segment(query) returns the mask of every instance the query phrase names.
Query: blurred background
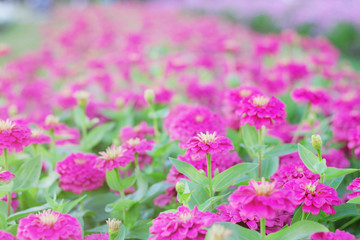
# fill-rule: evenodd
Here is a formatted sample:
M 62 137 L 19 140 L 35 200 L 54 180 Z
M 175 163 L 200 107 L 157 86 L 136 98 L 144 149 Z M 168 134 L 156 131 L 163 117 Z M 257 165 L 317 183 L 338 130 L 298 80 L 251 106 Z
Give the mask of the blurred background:
M 180 9 L 195 14 L 211 14 L 218 15 L 229 21 L 236 22 L 250 27 L 254 30 L 263 33 L 277 33 L 285 29 L 293 29 L 302 35 L 315 36 L 325 36 L 337 47 L 341 50 L 343 56 L 357 65 L 360 54 L 360 0 L 280 0 L 274 1 L 260 0 L 165 0 L 147 1 L 143 0 L 147 4 L 157 4 Z M 64 5 L 70 5 L 81 8 L 85 8 L 90 4 L 111 4 L 115 2 L 120 2 L 117 0 L 0 0 L 0 42 L 10 42 L 13 50 L 12 57 L 27 50 L 35 47 L 41 41 L 39 31 L 39 26 L 47 20 L 51 16 L 54 9 Z

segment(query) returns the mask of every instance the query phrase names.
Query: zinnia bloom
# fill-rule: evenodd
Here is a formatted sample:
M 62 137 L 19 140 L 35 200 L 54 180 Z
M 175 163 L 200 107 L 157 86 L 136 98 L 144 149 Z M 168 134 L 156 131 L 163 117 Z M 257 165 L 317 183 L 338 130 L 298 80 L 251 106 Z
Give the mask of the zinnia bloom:
M 78 220 L 70 215 L 57 212 L 49 210 L 44 210 L 43 212 L 36 214 L 31 214 L 24 218 L 20 219 L 16 237 L 19 240 L 70 240 L 68 239 L 77 240 L 82 240 L 82 228 Z
M 249 218 L 252 218 L 256 216 L 260 219 L 272 219 L 276 217 L 279 211 L 285 211 L 292 212 L 296 207 L 296 203 L 294 202 L 293 195 L 292 191 L 285 189 L 281 189 L 276 187 L 276 182 L 266 182 L 263 177 L 262 182 L 257 182 L 253 179 L 250 181 L 248 186 L 241 186 L 236 190 L 229 196 L 229 204 L 234 208 L 241 208 L 246 216 Z
M 93 234 L 85 236 L 84 240 L 108 240 L 109 238 L 109 234 L 107 233 L 96 233 L 98 234 Z
M 0 182 L 7 183 L 10 181 L 11 181 L 11 179 L 15 178 L 15 175 L 11 173 L 11 172 L 7 170 L 3 171 L 1 171 L 2 169 L 0 166 Z
M 243 101 L 243 104 L 239 108 L 236 113 L 240 118 L 240 124 L 244 125 L 247 123 L 252 126 L 253 126 L 257 129 L 261 129 L 262 125 L 269 129 L 276 125 L 283 122 L 286 116 L 285 105 L 278 99 L 274 97 L 269 98 L 269 97 L 262 95 L 255 95 L 250 97 Z
M 14 236 L 11 234 L 2 230 L 0 230 L 0 239 L 3 240 L 16 240 L 15 236 Z
M 16 211 L 19 205 L 19 201 L 17 198 L 16 200 L 17 194 L 13 192 L 12 194 L 11 192 L 11 206 L 13 210 L 13 212 L 17 212 Z M 4 197 L 0 199 L 0 201 L 2 201 L 7 202 L 8 200 L 8 195 L 5 195 Z
M 121 140 L 124 141 L 128 140 L 132 138 L 139 138 L 141 139 L 146 137 L 144 136 L 154 136 L 154 128 L 150 126 L 145 122 L 144 121 L 135 127 L 127 126 L 121 129 L 120 136 Z
M 5 122 L 4 120 L 0 119 L 0 149 L 4 149 L 20 151 L 26 146 L 29 144 L 29 140 L 31 133 L 30 129 L 25 126 L 12 121 L 8 119 Z
M 154 145 L 154 141 L 153 140 L 143 139 L 137 137 L 135 138 L 131 138 L 126 141 L 122 146 L 122 147 L 135 153 L 136 152 L 140 154 L 144 154 L 147 152 L 145 151 L 150 151 L 152 150 Z
M 360 127 L 358 127 L 355 129 L 350 130 L 349 136 L 348 139 L 348 143 L 347 145 L 349 149 L 354 149 L 354 154 L 355 152 L 356 156 L 360 156 Z
M 109 171 L 113 170 L 114 168 L 123 167 L 124 167 L 134 160 L 134 156 L 133 152 L 120 146 L 116 147 L 115 145 L 111 145 L 113 146 L 107 148 L 105 152 L 101 152 L 98 154 L 102 155 L 97 159 L 96 166 L 99 169 L 104 171 L 108 170 Z
M 354 240 L 356 239 L 355 236 L 345 231 L 342 231 L 337 229 L 335 232 L 336 233 L 330 232 L 322 232 L 314 233 L 311 235 L 309 240 Z
M 49 136 L 45 135 L 43 130 L 41 129 L 32 129 L 31 131 L 31 135 L 29 141 L 32 144 L 42 144 L 49 143 L 51 142 L 51 138 Z
M 347 195 L 347 198 L 350 199 L 360 196 L 360 178 L 355 178 L 349 185 L 348 187 L 347 185 L 347 190 L 354 191 L 356 191 Z
M 318 89 L 319 90 L 314 90 L 303 87 L 302 88 L 298 88 L 293 90 L 292 94 L 291 94 L 294 101 L 301 103 L 309 103 L 309 102 L 313 105 L 322 105 L 326 104 L 330 102 L 330 97 L 326 91 Z
M 71 191 L 76 194 L 79 194 L 83 191 L 88 191 L 96 189 L 102 186 L 105 180 L 105 172 L 96 168 L 95 167 L 97 157 L 95 154 L 73 153 L 60 162 L 57 162 L 56 168 L 56 172 L 60 173 L 60 182 L 59 187 L 67 191 Z
M 215 132 L 211 134 L 207 131 L 205 134 L 202 132 L 198 134 L 194 137 L 190 139 L 187 145 L 187 148 L 194 153 L 199 154 L 203 154 L 210 153 L 210 154 L 226 152 L 234 149 L 232 142 L 226 137 L 222 136 L 218 136 L 216 132 Z
M 161 213 L 158 217 L 153 220 L 153 224 L 150 230 L 150 234 L 154 235 L 150 237 L 149 240 L 159 240 L 182 239 L 193 239 L 204 240 L 207 232 L 205 228 L 211 226 L 215 222 L 223 220 L 217 215 L 208 211 L 202 212 L 198 210 L 196 205 L 193 211 L 184 206 L 180 206 L 176 213 Z
M 308 180 L 303 178 L 301 179 L 293 180 L 284 185 L 284 189 L 291 189 L 294 193 L 294 198 L 297 205 L 303 204 L 302 208 L 303 212 L 310 212 L 314 215 L 319 214 L 319 211 L 322 210 L 327 214 L 335 214 L 335 211 L 332 205 L 338 205 L 342 203 L 335 189 L 323 183 L 316 181 Z

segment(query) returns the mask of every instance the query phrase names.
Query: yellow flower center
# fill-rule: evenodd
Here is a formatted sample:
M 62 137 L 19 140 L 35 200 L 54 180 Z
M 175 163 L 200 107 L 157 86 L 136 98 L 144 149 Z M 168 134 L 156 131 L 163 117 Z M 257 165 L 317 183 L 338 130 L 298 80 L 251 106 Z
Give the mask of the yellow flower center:
M 309 190 L 310 193 L 313 194 L 315 193 L 316 189 L 316 185 L 312 183 L 310 183 L 306 185 L 306 189 Z
M 253 178 L 250 182 L 255 190 L 256 194 L 262 196 L 268 196 L 272 193 L 273 193 L 276 183 L 274 182 L 271 183 L 264 180 L 266 179 L 262 178 L 262 180 L 260 183 L 256 182 Z
M 191 213 L 181 213 L 179 216 L 180 220 L 182 221 L 186 221 L 192 218 L 192 217 Z
M 133 147 L 139 144 L 140 142 L 140 138 L 132 138 L 128 140 L 127 143 L 128 144 Z
M 32 129 L 31 132 L 31 137 L 36 138 L 37 138 L 41 135 L 43 134 L 43 130 L 41 129 Z
M 245 89 L 239 91 L 239 96 L 243 98 L 247 97 L 251 95 L 252 91 Z
M 218 137 L 216 136 L 216 132 L 215 132 L 212 134 L 211 134 L 207 131 L 205 134 L 201 132 L 201 133 L 198 134 L 196 138 L 200 141 L 204 143 L 214 142 Z
M 111 146 L 106 149 L 106 152 L 100 152 L 99 154 L 101 155 L 100 158 L 101 159 L 108 161 L 114 160 L 115 158 L 120 157 L 122 156 L 125 150 L 120 145 L 119 147 Z
M 0 132 L 6 131 L 8 130 L 12 130 L 12 129 L 16 124 L 10 120 L 8 118 L 6 121 L 2 120 L 0 120 Z
M 264 96 L 257 96 L 253 98 L 252 101 L 253 105 L 257 106 L 258 107 L 262 107 L 268 104 L 270 100 L 268 97 Z
M 52 226 L 56 223 L 59 218 L 59 214 L 57 213 L 51 212 L 50 208 L 49 210 L 45 210 L 41 213 L 36 214 L 38 215 L 40 220 L 43 224 L 48 226 Z

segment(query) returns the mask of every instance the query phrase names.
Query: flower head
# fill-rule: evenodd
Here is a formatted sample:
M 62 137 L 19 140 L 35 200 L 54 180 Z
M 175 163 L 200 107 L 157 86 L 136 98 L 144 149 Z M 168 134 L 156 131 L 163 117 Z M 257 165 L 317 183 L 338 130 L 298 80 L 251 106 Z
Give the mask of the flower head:
M 293 180 L 284 185 L 284 189 L 289 189 L 293 191 L 295 195 L 294 199 L 297 205 L 303 204 L 302 209 L 305 212 L 310 212 L 314 215 L 319 214 L 319 211 L 322 210 L 327 214 L 335 214 L 335 209 L 334 211 L 333 205 L 340 205 L 341 201 L 336 192 L 333 188 L 317 181 L 308 180 L 308 179 L 303 178 L 301 179 Z
M 113 146 L 107 148 L 105 152 L 100 152 L 100 158 L 99 156 L 96 163 L 96 167 L 101 170 L 105 171 L 106 170 L 110 171 L 118 167 L 124 167 L 134 160 L 134 156 L 133 152 L 120 146 L 116 147 L 115 145 L 111 145 Z
M 233 150 L 234 148 L 231 141 L 226 137 L 222 136 L 218 136 L 216 132 L 215 132 L 211 134 L 207 131 L 206 133 L 201 132 L 197 134 L 198 135 L 194 137 L 189 140 L 187 145 L 188 149 L 194 153 L 200 154 L 203 153 L 203 154 L 210 153 L 210 154 L 226 152 L 230 150 Z
M 323 90 L 317 89 L 319 90 L 314 90 L 303 87 L 302 88 L 298 88 L 293 90 L 292 94 L 292 98 L 297 102 L 306 103 L 310 103 L 313 105 L 323 105 L 328 103 L 329 101 L 330 103 L 330 96 Z
M 274 97 L 269 98 L 269 97 L 260 94 L 258 95 L 254 95 L 245 99 L 244 100 L 236 112 L 240 119 L 240 124 L 244 125 L 247 123 L 252 126 L 255 126 L 255 128 L 259 129 L 263 126 L 269 129 L 273 128 L 276 125 L 284 121 L 286 116 L 285 105 L 278 99 Z
M 5 230 L 0 230 L 0 239 L 5 240 L 16 240 L 15 236 L 14 236 L 10 233 L 3 231 Z
M 29 140 L 31 133 L 31 132 L 29 128 L 25 126 L 12 121 L 8 119 L 5 122 L 4 120 L 0 119 L 0 149 L 4 149 L 20 151 L 26 146 L 29 144 Z
M 356 240 L 355 236 L 345 231 L 339 230 L 338 229 L 334 232 L 336 233 L 330 232 L 322 232 L 314 233 L 311 235 L 309 240 Z
M 276 182 L 266 182 L 263 178 L 261 182 L 256 182 L 255 180 L 251 180 L 248 186 L 241 186 L 229 196 L 229 201 L 230 205 L 234 208 L 241 208 L 246 216 L 250 218 L 255 217 L 269 219 L 276 218 L 278 211 L 285 211 L 292 212 L 296 208 L 296 204 L 293 199 L 293 195 L 291 191 L 286 189 L 281 189 L 276 187 Z
M 31 214 L 24 218 L 19 221 L 18 231 L 16 236 L 18 240 L 41 240 L 45 239 L 54 240 L 66 240 L 70 239 L 77 240 L 82 240 L 82 229 L 80 224 L 78 220 L 70 215 L 57 212 L 49 210 L 45 210 L 37 214 Z
M 179 239 L 204 239 L 207 231 L 204 227 L 208 227 L 214 223 L 214 222 L 221 221 L 221 218 L 217 215 L 207 211 L 203 212 L 199 211 L 196 205 L 193 211 L 184 206 L 181 206 L 176 213 L 161 213 L 158 217 L 153 220 L 153 224 L 150 230 L 150 234 L 154 235 L 150 237 L 149 240 L 156 240 Z
M 145 151 L 150 151 L 152 150 L 154 145 L 154 141 L 153 140 L 143 139 L 136 137 L 137 138 L 132 138 L 128 139 L 122 146 L 124 146 L 122 147 L 133 152 L 136 152 L 140 154 L 144 154 L 147 152 Z
M 71 191 L 76 194 L 80 194 L 84 191 L 88 191 L 96 189 L 102 186 L 105 180 L 105 172 L 96 168 L 95 166 L 97 157 L 95 154 L 73 153 L 60 162 L 57 162 L 56 168 L 56 172 L 60 174 L 60 182 L 59 186 L 66 191 Z
M 106 221 L 107 225 L 108 225 L 109 231 L 117 232 L 119 230 L 121 223 L 121 221 L 114 218 L 115 219 L 110 219 L 109 217 Z
M 109 240 L 109 234 L 107 233 L 95 233 L 97 234 L 93 234 L 85 236 L 84 240 Z
M 10 181 L 11 181 L 11 179 L 15 178 L 15 175 L 9 171 L 8 170 L 2 171 L 2 169 L 0 166 L 0 182 L 7 183 Z
M 148 126 L 146 122 L 141 122 L 140 124 L 134 127 L 127 126 L 127 127 L 122 128 L 120 133 L 120 137 L 122 141 L 125 141 L 132 138 L 139 138 L 141 139 L 146 137 L 144 136 L 153 136 L 154 134 L 154 128 L 149 126 Z
M 49 143 L 51 142 L 51 138 L 49 136 L 45 135 L 43 130 L 39 128 L 37 129 L 31 129 L 31 135 L 29 140 L 31 144 L 40 144 Z
M 352 191 L 356 191 L 352 193 L 351 193 L 347 195 L 347 198 L 350 199 L 360 196 L 360 178 L 355 178 L 349 185 L 346 189 Z

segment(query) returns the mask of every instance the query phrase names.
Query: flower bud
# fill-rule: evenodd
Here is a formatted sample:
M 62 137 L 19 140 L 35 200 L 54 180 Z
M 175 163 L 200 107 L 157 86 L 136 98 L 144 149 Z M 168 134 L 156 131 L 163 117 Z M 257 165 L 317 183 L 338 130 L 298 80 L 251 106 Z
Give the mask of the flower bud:
M 153 90 L 151 89 L 146 89 L 144 95 L 145 100 L 150 104 L 152 104 L 155 98 L 155 94 Z
M 108 224 L 110 239 L 116 238 L 115 237 L 117 236 L 119 229 L 121 225 L 121 221 L 119 220 L 114 219 L 116 218 L 112 219 L 108 218 L 108 220 L 106 220 L 107 226 Z
M 231 230 L 226 228 L 223 226 L 218 224 L 214 224 L 211 228 L 210 240 L 226 240 L 232 233 L 232 231 Z
M 322 140 L 320 135 L 312 135 L 311 137 L 311 141 L 312 145 L 316 151 L 320 151 L 322 147 Z
M 79 106 L 84 107 L 86 106 L 88 102 L 90 97 L 90 93 L 86 91 L 81 90 L 79 91 L 78 91 L 74 93 L 74 97 L 75 97 Z
M 185 184 L 184 183 L 179 181 L 179 182 L 176 183 L 176 191 L 180 194 L 182 194 L 185 190 Z

